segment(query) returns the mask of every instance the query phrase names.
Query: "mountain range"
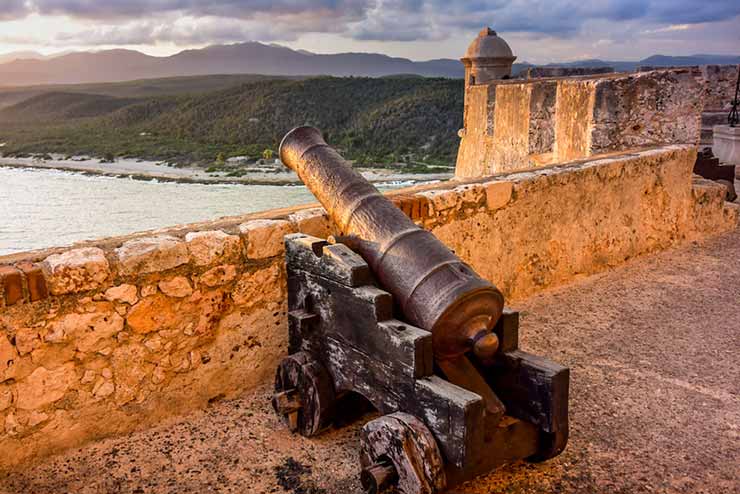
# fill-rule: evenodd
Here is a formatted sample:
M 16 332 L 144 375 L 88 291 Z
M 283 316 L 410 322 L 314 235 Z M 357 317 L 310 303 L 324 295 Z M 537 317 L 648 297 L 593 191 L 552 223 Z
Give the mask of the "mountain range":
M 215 45 L 200 49 L 186 50 L 170 56 L 156 57 L 132 50 L 118 49 L 95 52 L 77 52 L 48 57 L 32 53 L 19 53 L 0 56 L 0 86 L 26 86 L 33 85 L 94 83 L 170 77 L 216 74 L 261 74 L 287 76 L 309 76 L 316 75 L 376 77 L 401 74 L 412 74 L 431 77 L 462 78 L 463 66 L 458 60 L 446 59 L 418 61 L 372 53 L 315 54 L 304 50 L 295 50 L 279 45 L 247 42 L 228 45 Z M 616 61 L 586 60 L 564 63 L 553 63 L 546 66 L 611 66 L 620 71 L 631 71 L 642 65 L 662 66 L 740 63 L 740 56 L 700 55 L 677 57 L 656 55 L 639 61 Z M 532 65 L 525 62 L 514 65 L 514 74 Z

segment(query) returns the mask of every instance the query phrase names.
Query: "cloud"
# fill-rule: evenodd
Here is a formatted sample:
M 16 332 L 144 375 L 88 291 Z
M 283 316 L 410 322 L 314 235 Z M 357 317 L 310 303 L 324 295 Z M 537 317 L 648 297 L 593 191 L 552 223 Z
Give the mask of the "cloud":
M 79 0 L 4 0 L 0 20 L 21 18 L 32 13 L 42 16 L 60 16 L 95 21 L 94 27 L 58 35 L 58 41 L 79 44 L 131 45 L 164 42 L 185 45 L 228 42 L 255 39 L 266 41 L 291 41 L 306 33 L 337 33 L 347 38 L 364 41 L 441 41 L 464 33 L 477 32 L 485 23 L 504 33 L 524 33 L 536 38 L 572 38 L 583 34 L 584 26 L 600 21 L 610 25 L 606 38 L 617 36 L 620 26 L 630 25 L 631 33 L 670 32 L 670 26 L 717 22 L 740 16 L 740 2 L 736 0 L 411 0 Z
M 311 15 L 311 11 L 336 18 L 353 18 L 361 15 L 367 7 L 367 2 L 363 0 L 314 0 L 301 2 L 296 0 L 212 0 L 208 1 L 196 0 L 29 0 L 29 9 L 43 15 L 63 15 L 91 19 L 125 19 L 140 18 L 142 14 L 155 15 L 176 12 L 186 16 L 213 16 L 231 18 L 249 19 L 261 14 L 271 14 L 277 16 L 286 16 L 298 14 Z
M 3 0 L 0 5 L 0 21 L 5 20 L 10 20 L 25 17 L 28 13 L 28 9 L 25 0 Z

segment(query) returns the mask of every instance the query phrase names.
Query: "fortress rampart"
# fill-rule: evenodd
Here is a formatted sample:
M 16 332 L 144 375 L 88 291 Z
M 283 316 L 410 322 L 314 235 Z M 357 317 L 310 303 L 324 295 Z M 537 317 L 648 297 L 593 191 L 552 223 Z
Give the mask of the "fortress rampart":
M 232 218 L 0 258 L 0 465 L 3 469 L 106 436 L 125 433 L 207 406 L 210 401 L 233 397 L 270 379 L 277 363 L 287 350 L 286 284 L 282 236 L 295 230 L 322 237 L 333 231 L 322 209 L 310 207 L 270 211 L 245 217 Z M 738 206 L 724 202 L 724 186 L 691 177 L 696 148 L 674 145 L 533 170 L 411 188 L 390 195 L 399 207 L 418 224 L 431 231 L 514 301 L 539 291 L 617 265 L 633 257 L 737 228 Z
M 619 151 L 672 144 L 698 145 L 702 132 L 702 112 L 720 109 L 730 100 L 737 71 L 737 66 L 705 66 L 658 70 L 628 74 L 604 74 L 574 77 L 542 78 L 523 80 L 495 80 L 482 84 L 466 84 L 464 127 L 460 132 L 461 142 L 455 175 L 462 178 L 526 169 Z

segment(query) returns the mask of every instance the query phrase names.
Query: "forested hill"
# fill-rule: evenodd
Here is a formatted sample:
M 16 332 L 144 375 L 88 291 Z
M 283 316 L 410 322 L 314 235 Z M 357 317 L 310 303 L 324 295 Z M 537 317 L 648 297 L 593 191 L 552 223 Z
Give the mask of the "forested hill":
M 145 98 L 118 98 L 107 95 L 61 92 L 45 93 L 0 110 L 0 142 L 6 142 L 3 151 L 7 154 L 44 153 L 84 154 L 148 158 L 208 164 L 218 155 L 231 156 L 260 154 L 264 149 L 276 150 L 283 135 L 293 127 L 306 124 L 320 128 L 330 143 L 341 148 L 348 157 L 367 163 L 385 163 L 407 160 L 429 163 L 454 163 L 458 142 L 457 131 L 462 125 L 464 91 L 462 80 L 411 77 L 355 78 L 321 77 L 303 80 L 266 80 L 252 82 L 223 90 L 191 95 L 162 96 Z

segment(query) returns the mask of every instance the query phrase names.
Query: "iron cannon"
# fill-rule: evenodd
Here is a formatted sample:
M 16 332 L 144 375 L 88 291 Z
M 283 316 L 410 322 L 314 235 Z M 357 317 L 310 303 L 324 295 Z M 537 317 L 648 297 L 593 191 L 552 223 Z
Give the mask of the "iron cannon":
M 285 136 L 280 147 L 280 157 L 284 164 L 295 171 L 324 207 L 344 236 L 349 236 L 352 247 L 365 259 L 381 285 L 395 297 L 403 314 L 410 323 L 432 332 L 435 357 L 442 360 L 458 357 L 473 348 L 479 356 L 486 357 L 497 348 L 496 336 L 491 331 L 503 311 L 504 298 L 497 288 L 479 276 L 431 233 L 420 228 L 358 173 L 350 167 L 334 149 L 328 146 L 317 129 L 309 127 L 298 127 Z
M 340 233 L 327 241 L 300 233 L 285 236 L 289 305 L 289 354 L 277 368 L 273 406 L 291 429 L 307 436 L 314 436 L 364 403 L 384 415 L 366 424 L 361 431 L 361 484 L 371 494 L 392 486 L 404 494 L 434 494 L 516 459 L 545 460 L 560 454 L 567 442 L 569 369 L 518 349 L 519 314 L 505 307 L 503 295 L 429 232 L 419 227 L 358 173 L 322 137 L 317 128 L 299 127 L 287 134 L 280 145 L 280 159 L 297 174 L 324 207 Z

